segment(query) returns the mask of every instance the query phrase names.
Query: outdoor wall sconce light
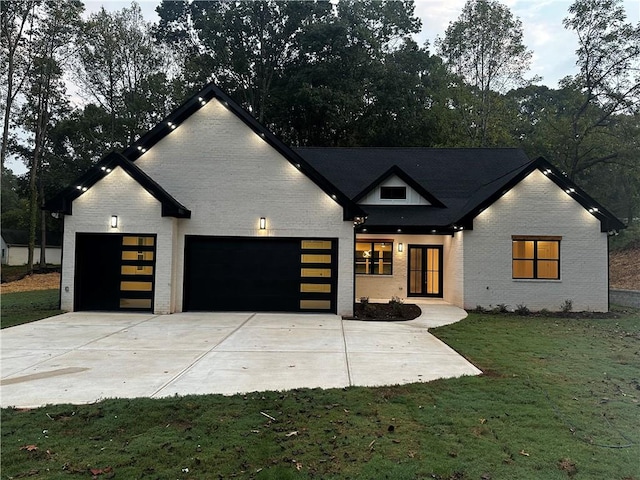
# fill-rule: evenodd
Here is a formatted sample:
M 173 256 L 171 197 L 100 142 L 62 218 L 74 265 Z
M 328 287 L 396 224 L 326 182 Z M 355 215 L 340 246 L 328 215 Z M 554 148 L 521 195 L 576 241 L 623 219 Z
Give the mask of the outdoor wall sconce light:
M 264 217 L 260 217 L 259 223 L 259 227 L 261 231 L 262 230 L 266 229 L 266 218 Z
M 403 252 L 404 248 L 404 247 L 403 243 L 399 243 L 398 246 L 398 252 Z
M 112 215 L 111 218 L 110 224 L 111 228 L 117 228 L 118 224 L 118 218 L 116 215 Z

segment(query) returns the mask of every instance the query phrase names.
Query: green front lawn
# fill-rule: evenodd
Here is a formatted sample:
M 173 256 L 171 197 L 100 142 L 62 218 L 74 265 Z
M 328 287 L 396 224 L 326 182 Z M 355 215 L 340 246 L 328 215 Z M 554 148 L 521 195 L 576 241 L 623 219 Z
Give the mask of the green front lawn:
M 59 309 L 59 289 L 22 292 L 10 293 L 2 294 L 0 298 L 1 304 L 0 324 L 2 328 L 9 327 L 41 319 L 62 313 Z
M 636 311 L 613 320 L 540 318 L 472 314 L 462 322 L 434 330 L 435 334 L 487 372 L 482 376 L 390 387 L 256 393 L 228 397 L 213 395 L 162 399 L 110 400 L 86 406 L 57 405 L 26 411 L 2 409 L 2 478 L 95 478 L 143 478 L 192 479 L 227 478 L 290 479 L 320 478 L 459 479 L 640 479 L 640 316 Z

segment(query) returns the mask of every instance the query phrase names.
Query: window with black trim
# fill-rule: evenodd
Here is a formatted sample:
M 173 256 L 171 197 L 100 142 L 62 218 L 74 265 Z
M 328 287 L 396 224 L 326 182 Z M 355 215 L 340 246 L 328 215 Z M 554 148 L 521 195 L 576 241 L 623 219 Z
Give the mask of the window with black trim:
M 561 237 L 551 236 L 512 236 L 512 277 L 515 279 L 560 279 L 560 245 Z
M 407 191 L 406 187 L 402 186 L 380 186 L 380 198 L 383 199 L 399 200 L 401 199 L 403 200 L 407 198 Z
M 392 263 L 393 241 L 356 241 L 355 266 L 356 274 L 387 275 L 392 275 Z

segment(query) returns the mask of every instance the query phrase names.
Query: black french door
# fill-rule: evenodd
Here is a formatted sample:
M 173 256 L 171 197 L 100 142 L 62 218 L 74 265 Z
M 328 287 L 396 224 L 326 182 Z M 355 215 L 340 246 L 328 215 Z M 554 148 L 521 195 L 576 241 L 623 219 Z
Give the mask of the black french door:
M 408 282 L 408 296 L 439 297 L 443 297 L 443 247 L 440 245 L 409 245 Z

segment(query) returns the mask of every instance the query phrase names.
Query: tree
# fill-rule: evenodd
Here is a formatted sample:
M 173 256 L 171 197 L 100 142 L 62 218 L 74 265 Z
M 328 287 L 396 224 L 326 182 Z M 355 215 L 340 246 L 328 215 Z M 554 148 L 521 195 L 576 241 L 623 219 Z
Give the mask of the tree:
M 48 135 L 52 124 L 60 110 L 65 108 L 66 100 L 62 66 L 69 59 L 77 30 L 83 5 L 79 0 L 60 2 L 53 0 L 46 0 L 40 10 L 41 18 L 34 28 L 34 60 L 27 81 L 28 85 L 25 89 L 25 101 L 20 115 L 21 127 L 27 135 L 27 144 L 20 149 L 27 162 L 29 173 L 29 241 L 28 270 L 33 271 L 33 255 L 42 194 L 42 185 L 40 181 L 41 168 L 46 150 Z M 42 244 L 46 244 L 44 216 L 41 216 Z M 41 253 L 40 264 L 45 262 L 44 254 Z M 41 247 L 41 252 L 47 250 Z
M 610 126 L 614 116 L 631 114 L 640 104 L 640 22 L 635 26 L 626 22 L 626 14 L 620 0 L 576 0 L 569 9 L 569 14 L 564 20 L 565 27 L 575 32 L 578 38 L 577 63 L 579 73 L 562 81 L 563 88 L 573 89 L 576 93 L 570 121 L 569 150 L 561 160 L 570 178 L 574 178 L 597 164 L 615 161 L 618 155 L 617 149 L 598 140 Z
M 134 2 L 130 8 L 124 8 L 120 11 L 111 13 L 102 8 L 99 12 L 92 14 L 83 25 L 81 47 L 78 52 L 79 68 L 76 76 L 81 88 L 81 94 L 109 115 L 108 136 L 104 146 L 105 150 L 122 147 L 132 142 L 169 112 L 173 105 L 169 82 L 171 67 L 163 50 L 153 43 L 149 26 L 144 20 L 139 6 Z
M 2 8 L 0 12 L 0 36 L 2 47 L 0 61 L 0 67 L 4 79 L 2 91 L 4 100 L 3 123 L 2 143 L 0 151 L 0 158 L 1 168 L 3 172 L 8 149 L 10 129 L 10 121 L 14 108 L 14 104 L 24 85 L 29 75 L 32 63 L 33 51 L 32 30 L 34 23 L 37 19 L 36 14 L 36 9 L 42 1 L 9 0 L 2 3 Z
M 514 17 L 507 7 L 494 0 L 468 0 L 465 5 L 459 18 L 448 26 L 444 38 L 437 40 L 438 50 L 451 72 L 459 77 L 472 87 L 473 97 L 466 99 L 460 98 L 457 103 L 463 112 L 467 112 L 467 122 L 472 143 L 476 146 L 487 146 L 489 142 L 490 130 L 497 109 L 496 103 L 499 97 L 496 93 L 506 93 L 509 89 L 529 83 L 523 76 L 529 68 L 532 54 L 523 44 L 523 33 L 521 21 Z M 469 99 L 474 101 L 469 105 Z

